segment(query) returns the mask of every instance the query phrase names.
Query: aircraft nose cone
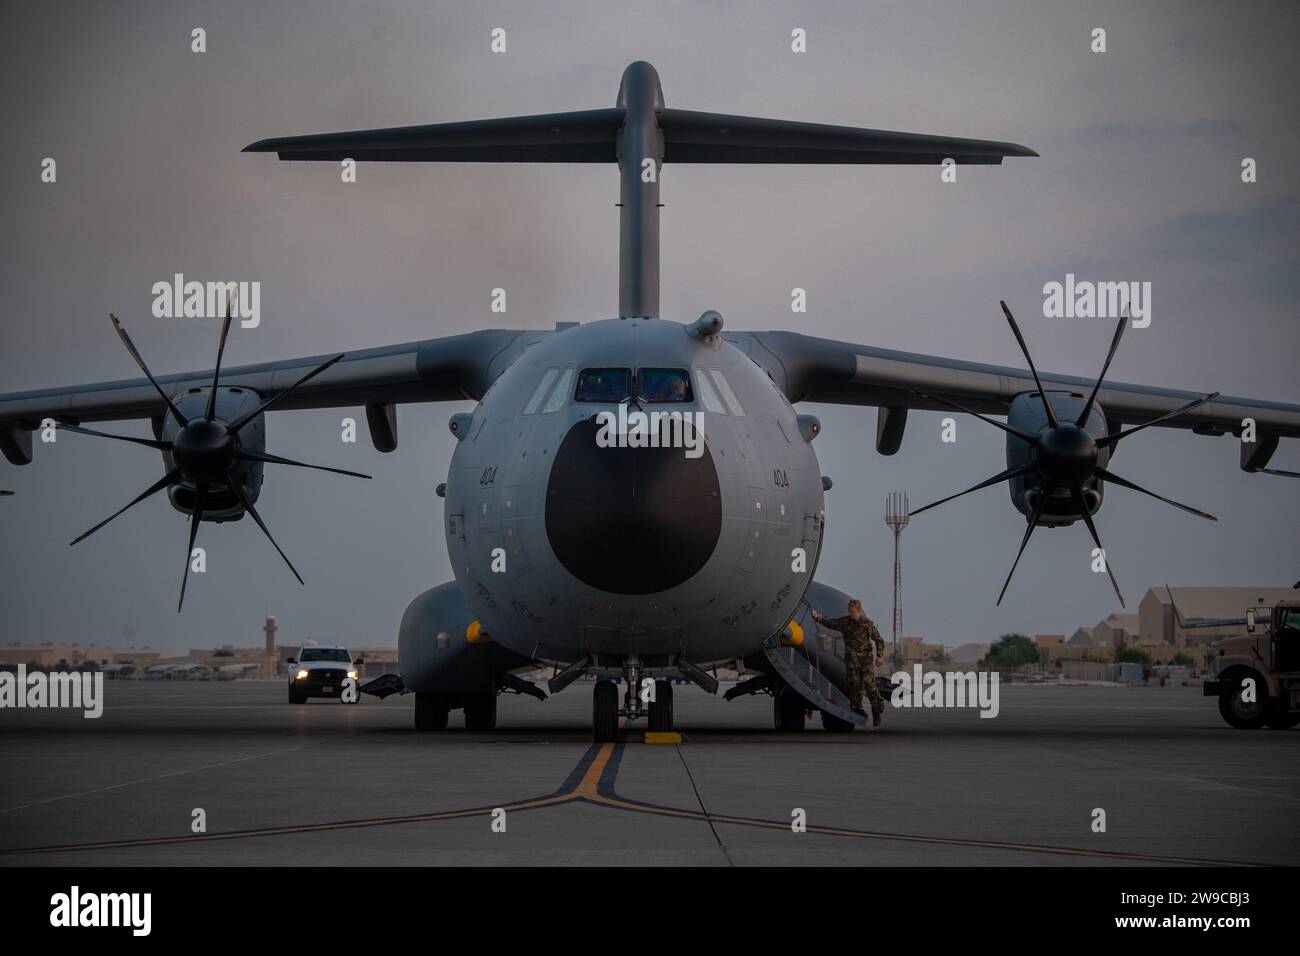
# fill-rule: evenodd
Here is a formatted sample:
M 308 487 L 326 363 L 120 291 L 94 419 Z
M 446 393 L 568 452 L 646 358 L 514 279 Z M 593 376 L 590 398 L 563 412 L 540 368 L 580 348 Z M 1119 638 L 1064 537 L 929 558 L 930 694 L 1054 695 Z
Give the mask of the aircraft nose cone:
M 598 424 L 593 417 L 574 424 L 557 450 L 548 484 L 545 514 L 547 536 L 559 561 L 577 580 L 602 591 L 620 594 L 648 594 L 664 591 L 687 581 L 702 568 L 715 550 L 721 531 L 721 503 L 717 470 L 706 444 L 699 458 L 688 458 L 683 448 L 600 447 L 597 443 Z

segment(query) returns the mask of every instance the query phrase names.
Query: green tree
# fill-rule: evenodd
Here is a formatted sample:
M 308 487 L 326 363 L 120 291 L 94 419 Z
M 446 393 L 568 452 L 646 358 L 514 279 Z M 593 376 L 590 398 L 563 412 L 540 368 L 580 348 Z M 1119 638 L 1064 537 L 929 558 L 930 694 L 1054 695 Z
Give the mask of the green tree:
M 1192 668 L 1196 667 L 1197 663 L 1193 657 L 1184 653 L 1177 653 L 1173 659 L 1173 664 Z
M 1008 633 L 999 638 L 991 647 L 988 653 L 980 663 L 983 668 L 991 670 L 1014 670 L 1019 666 L 1039 662 L 1039 648 L 1029 636 L 1018 633 Z
M 1120 663 L 1130 662 L 1137 663 L 1147 666 L 1151 665 L 1151 660 L 1148 654 L 1136 647 L 1124 644 L 1119 646 L 1116 650 L 1114 656 L 1115 662 Z

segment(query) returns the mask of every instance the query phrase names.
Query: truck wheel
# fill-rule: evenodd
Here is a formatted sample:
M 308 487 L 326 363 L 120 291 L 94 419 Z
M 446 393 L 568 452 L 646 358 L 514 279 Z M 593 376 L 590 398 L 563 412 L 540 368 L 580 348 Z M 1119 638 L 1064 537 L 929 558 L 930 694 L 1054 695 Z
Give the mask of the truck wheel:
M 493 691 L 481 694 L 466 695 L 464 701 L 464 710 L 466 729 L 473 731 L 490 731 L 495 729 L 497 717 L 497 694 Z
M 655 681 L 655 699 L 648 704 L 648 728 L 649 732 L 672 732 L 674 723 L 673 710 L 673 690 L 672 683 L 668 680 L 661 679 Z
M 1219 711 L 1224 720 L 1231 726 L 1237 729 L 1257 729 L 1264 724 L 1270 709 L 1270 704 L 1265 683 L 1260 675 L 1252 671 L 1247 673 L 1239 673 L 1224 682 L 1228 685 L 1227 690 L 1219 695 Z M 1250 704 L 1242 700 L 1242 683 L 1247 678 L 1254 679 L 1256 700 Z
M 773 699 L 774 707 L 774 727 L 779 732 L 794 733 L 804 731 L 805 724 L 807 703 L 792 689 L 785 692 L 775 695 Z
M 291 704 L 301 704 L 305 703 L 307 699 L 306 695 L 301 695 L 295 692 L 291 687 L 288 692 L 288 702 Z
M 414 721 L 416 729 L 420 731 L 438 731 L 446 729 L 450 709 L 443 695 L 432 693 L 424 693 L 416 692 Z
M 1286 730 L 1294 727 L 1300 723 L 1300 713 L 1291 713 L 1286 710 L 1284 702 L 1280 700 L 1275 700 L 1271 715 L 1265 721 L 1270 728 L 1278 730 Z
M 618 686 L 614 681 L 605 679 L 597 682 L 593 691 L 593 739 L 599 743 L 614 741 L 617 737 L 618 723 Z

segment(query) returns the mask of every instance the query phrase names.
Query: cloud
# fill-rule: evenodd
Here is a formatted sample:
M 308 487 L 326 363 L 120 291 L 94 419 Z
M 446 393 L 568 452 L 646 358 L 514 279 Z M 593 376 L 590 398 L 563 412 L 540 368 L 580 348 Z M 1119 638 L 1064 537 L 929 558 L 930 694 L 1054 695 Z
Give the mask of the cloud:
M 1184 126 L 1181 131 L 1185 136 L 1204 138 L 1244 134 L 1246 128 L 1244 124 L 1236 120 L 1222 119 L 1198 119 Z
M 1156 226 L 1152 231 L 1153 247 L 1165 257 L 1203 263 L 1230 260 L 1253 262 L 1278 258 L 1291 258 L 1300 248 L 1300 196 L 1291 195 L 1264 199 L 1242 212 L 1191 212 L 1182 214 Z

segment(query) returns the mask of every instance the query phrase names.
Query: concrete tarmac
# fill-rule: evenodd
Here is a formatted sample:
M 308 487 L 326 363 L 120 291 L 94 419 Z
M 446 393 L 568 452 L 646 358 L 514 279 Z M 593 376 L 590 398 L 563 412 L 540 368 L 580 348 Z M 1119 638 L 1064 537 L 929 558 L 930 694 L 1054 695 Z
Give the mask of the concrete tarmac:
M 547 702 L 503 694 L 497 731 L 468 733 L 458 712 L 446 733 L 419 733 L 412 727 L 412 695 L 348 706 L 325 700 L 290 706 L 282 681 L 199 682 L 106 682 L 104 716 L 90 721 L 74 711 L 0 709 L 0 865 L 545 865 L 600 864 L 1007 865 L 1296 864 L 1300 854 L 1300 731 L 1234 731 L 1197 688 L 1002 686 L 1000 716 L 982 720 L 974 710 L 889 710 L 882 729 L 832 735 L 813 718 L 802 735 L 773 732 L 771 698 L 756 695 L 728 703 L 688 686 L 676 687 L 675 715 L 682 745 L 643 744 L 644 721 L 628 724 L 619 744 L 590 744 L 591 684 L 578 682 Z M 207 832 L 192 832 L 195 809 L 204 810 Z M 798 810 L 806 817 L 807 832 L 791 832 Z M 1105 811 L 1105 832 L 1093 831 L 1097 809 Z

